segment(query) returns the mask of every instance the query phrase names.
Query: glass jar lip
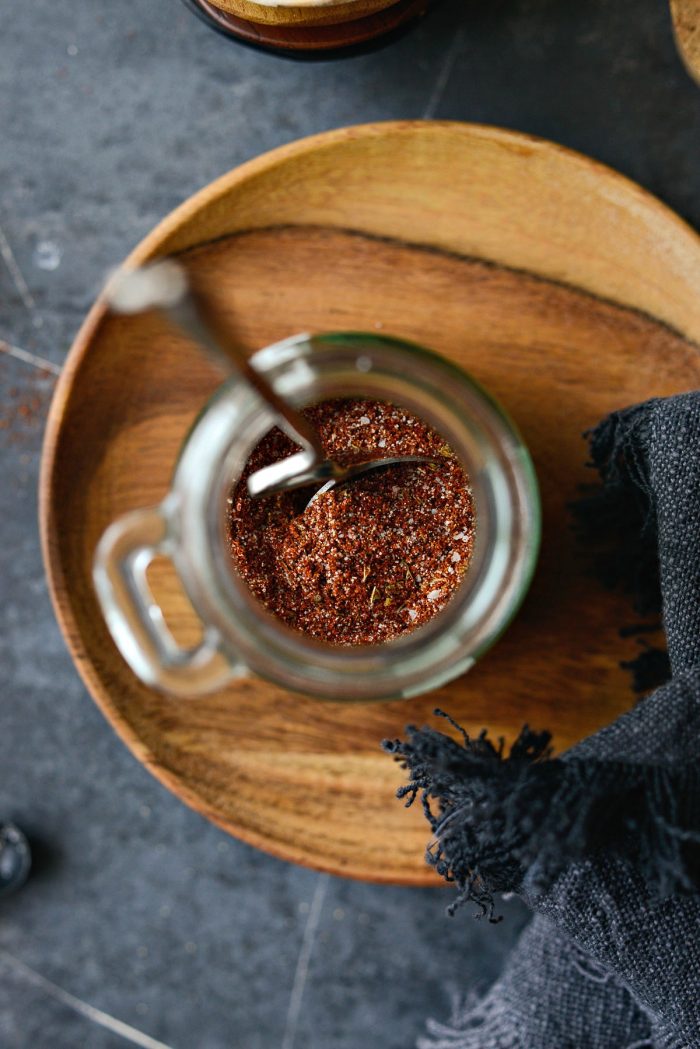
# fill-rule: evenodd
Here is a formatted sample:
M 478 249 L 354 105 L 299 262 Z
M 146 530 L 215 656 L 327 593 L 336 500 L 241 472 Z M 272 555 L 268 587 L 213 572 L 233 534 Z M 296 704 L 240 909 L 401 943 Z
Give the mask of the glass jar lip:
M 439 658 L 441 637 L 458 628 L 475 585 L 469 574 L 447 604 L 427 624 L 388 642 L 367 646 L 329 645 L 282 624 L 251 595 L 242 579 L 237 579 L 228 549 L 223 551 L 229 563 L 222 577 L 222 537 L 208 528 L 209 553 L 217 551 L 216 564 L 208 564 L 210 579 L 215 578 L 229 614 L 216 616 L 219 632 L 239 654 L 242 632 L 247 636 L 242 659 L 260 676 L 298 690 L 334 698 L 355 698 L 335 682 L 328 683 L 329 675 L 375 674 L 389 660 L 416 660 L 416 655 L 432 648 Z M 417 693 L 444 683 L 469 667 L 502 634 L 524 597 L 535 568 L 541 529 L 540 503 L 534 466 L 519 430 L 501 404 L 470 373 L 430 349 L 392 335 L 354 331 L 292 336 L 259 351 L 251 359 L 271 378 L 292 370 L 302 361 L 313 364 L 315 381 L 339 354 L 351 361 L 371 351 L 391 357 L 389 364 L 405 363 L 407 353 L 448 385 L 450 397 L 468 390 L 494 422 L 497 432 L 507 437 L 511 458 L 507 465 L 518 482 L 520 497 L 527 512 L 527 539 L 520 547 L 517 584 L 497 618 L 497 628 L 458 656 L 452 645 L 442 669 L 435 657 L 417 685 L 402 685 L 400 681 L 378 686 L 376 698 Z M 225 414 L 235 401 L 240 409 L 239 426 L 261 410 L 261 402 L 232 379 L 221 386 L 200 412 L 181 453 L 173 487 L 181 489 L 183 500 L 188 500 L 182 469 L 202 429 L 215 413 Z M 185 562 L 180 570 L 206 598 Z M 303 399 L 306 404 L 326 396 L 316 389 Z M 219 431 L 219 465 L 223 466 L 224 434 Z M 356 376 L 358 383 L 368 380 L 360 368 Z M 475 425 L 474 420 L 458 420 L 461 426 Z M 248 434 L 250 448 L 260 439 Z M 292 663 L 298 679 L 289 680 Z M 449 410 L 455 415 L 455 404 L 446 400 Z M 384 360 L 384 374 L 394 376 Z M 370 368 L 375 379 L 382 368 Z M 374 698 L 363 693 L 357 699 Z M 205 619 L 207 609 L 198 609 Z M 229 473 L 228 490 L 233 482 Z M 270 427 L 267 419 L 263 432 Z

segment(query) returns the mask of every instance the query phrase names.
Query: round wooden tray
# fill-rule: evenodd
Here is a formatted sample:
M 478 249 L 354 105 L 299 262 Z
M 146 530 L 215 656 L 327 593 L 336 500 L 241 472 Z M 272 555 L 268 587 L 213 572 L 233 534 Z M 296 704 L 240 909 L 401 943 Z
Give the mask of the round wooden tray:
M 56 612 L 79 671 L 109 721 L 138 758 L 179 797 L 232 833 L 285 859 L 364 879 L 418 885 L 434 880 L 423 859 L 427 832 L 420 812 L 403 809 L 393 796 L 404 775 L 379 749 L 380 739 L 401 733 L 406 722 L 425 723 L 437 703 L 475 733 L 485 726 L 511 740 L 524 722 L 553 731 L 558 748 L 566 747 L 633 705 L 630 681 L 618 662 L 636 655 L 636 642 L 619 638 L 618 628 L 633 619 L 626 599 L 598 588 L 570 531 L 566 506 L 589 475 L 581 433 L 613 408 L 694 387 L 698 380 L 700 327 L 700 240 L 680 219 L 630 181 L 586 158 L 524 135 L 480 126 L 417 122 L 381 124 L 335 131 L 276 150 L 222 177 L 167 217 L 131 256 L 132 263 L 170 252 L 188 252 L 189 264 L 208 279 L 239 338 L 250 351 L 297 331 L 374 329 L 416 340 L 458 361 L 491 389 L 515 417 L 532 451 L 542 487 L 544 522 L 543 552 L 531 591 L 513 626 L 472 672 L 436 693 L 411 701 L 344 704 L 312 700 L 251 679 L 205 699 L 183 702 L 154 693 L 135 680 L 111 643 L 90 582 L 93 553 L 103 529 L 122 512 L 159 501 L 166 493 L 180 442 L 221 376 L 153 317 L 111 318 L 97 302 L 75 341 L 56 393 L 48 424 L 41 485 L 41 524 L 46 563 Z M 178 636 L 191 637 L 196 629 L 185 601 L 165 571 L 154 571 L 154 585 Z
M 218 31 L 253 46 L 301 55 L 305 53 L 323 55 L 336 51 L 350 51 L 382 38 L 388 39 L 425 13 L 433 0 L 398 0 L 391 7 L 338 23 L 324 24 L 288 24 L 253 21 L 228 12 L 206 0 L 183 0 L 187 5 Z

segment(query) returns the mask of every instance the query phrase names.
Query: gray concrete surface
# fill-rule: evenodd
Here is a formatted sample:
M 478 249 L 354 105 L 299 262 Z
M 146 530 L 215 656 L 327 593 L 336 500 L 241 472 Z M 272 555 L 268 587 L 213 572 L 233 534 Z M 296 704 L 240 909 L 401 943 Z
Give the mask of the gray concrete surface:
M 35 875 L 19 894 L 0 901 L 0 1049 L 73 1049 L 165 1044 L 173 1049 L 409 1049 L 428 1014 L 447 1015 L 451 993 L 489 982 L 527 916 L 516 902 L 505 905 L 506 922 L 495 928 L 474 922 L 468 912 L 446 919 L 447 892 L 361 885 L 285 865 L 224 836 L 173 798 L 128 754 L 86 695 L 64 648 L 46 596 L 36 528 L 36 491 L 42 429 L 54 382 L 68 346 L 104 274 L 169 210 L 210 179 L 261 151 L 306 134 L 348 123 L 426 115 L 491 122 L 548 136 L 608 162 L 647 186 L 694 224 L 700 225 L 700 93 L 676 58 L 665 0 L 446 0 L 415 31 L 386 51 L 331 64 L 298 64 L 238 47 L 209 31 L 174 0 L 0 0 L 0 639 L 0 816 L 18 820 L 33 837 L 38 861 Z

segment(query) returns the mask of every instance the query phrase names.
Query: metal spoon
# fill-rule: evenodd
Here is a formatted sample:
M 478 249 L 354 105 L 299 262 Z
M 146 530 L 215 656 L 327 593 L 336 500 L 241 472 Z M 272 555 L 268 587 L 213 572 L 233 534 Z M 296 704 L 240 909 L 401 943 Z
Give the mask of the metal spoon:
M 118 271 L 107 284 L 105 296 L 112 310 L 118 313 L 131 314 L 154 308 L 160 309 L 195 342 L 201 345 L 250 384 L 275 412 L 283 429 L 302 447 L 302 451 L 256 471 L 247 480 L 250 496 L 257 498 L 321 483 L 322 487 L 313 498 L 342 482 L 349 481 L 369 471 L 397 464 L 438 462 L 434 457 L 413 455 L 376 458 L 346 466 L 326 456 L 318 434 L 301 411 L 279 396 L 268 381 L 253 365 L 242 350 L 231 338 L 226 326 L 201 290 L 195 287 L 182 266 L 169 258 L 135 269 Z
M 344 472 L 344 476 L 337 478 L 332 478 L 324 483 L 307 502 L 305 510 L 318 498 L 339 484 L 352 480 L 370 471 L 394 465 L 435 463 L 439 462 L 438 458 L 418 455 L 405 455 L 369 460 L 341 468 Z M 272 494 L 279 489 L 269 488 L 264 494 Z M 302 483 L 307 485 L 318 481 L 319 478 L 315 476 L 312 482 L 306 481 Z M 264 472 L 261 468 L 254 476 Z M 290 485 L 286 485 L 284 489 L 289 491 Z M 302 487 L 300 483 L 294 487 Z

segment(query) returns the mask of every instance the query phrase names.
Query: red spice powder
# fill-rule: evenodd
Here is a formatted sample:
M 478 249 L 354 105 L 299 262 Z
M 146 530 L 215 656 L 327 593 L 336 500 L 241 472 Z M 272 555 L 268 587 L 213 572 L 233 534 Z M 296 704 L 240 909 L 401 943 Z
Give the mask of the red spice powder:
M 314 488 L 252 500 L 245 484 L 250 473 L 300 450 L 280 429 L 271 430 L 252 452 L 242 476 L 229 497 L 228 519 L 230 547 L 235 565 L 254 595 L 274 614 L 291 627 L 329 643 L 348 645 L 373 644 L 388 641 L 423 625 L 445 606 L 461 582 L 473 552 L 475 519 L 472 495 L 465 471 L 444 439 L 421 419 L 392 404 L 363 400 L 332 400 L 304 409 L 318 432 L 328 456 L 344 463 L 399 454 L 438 456 L 438 464 L 398 465 L 374 471 L 322 494 L 306 509 Z

